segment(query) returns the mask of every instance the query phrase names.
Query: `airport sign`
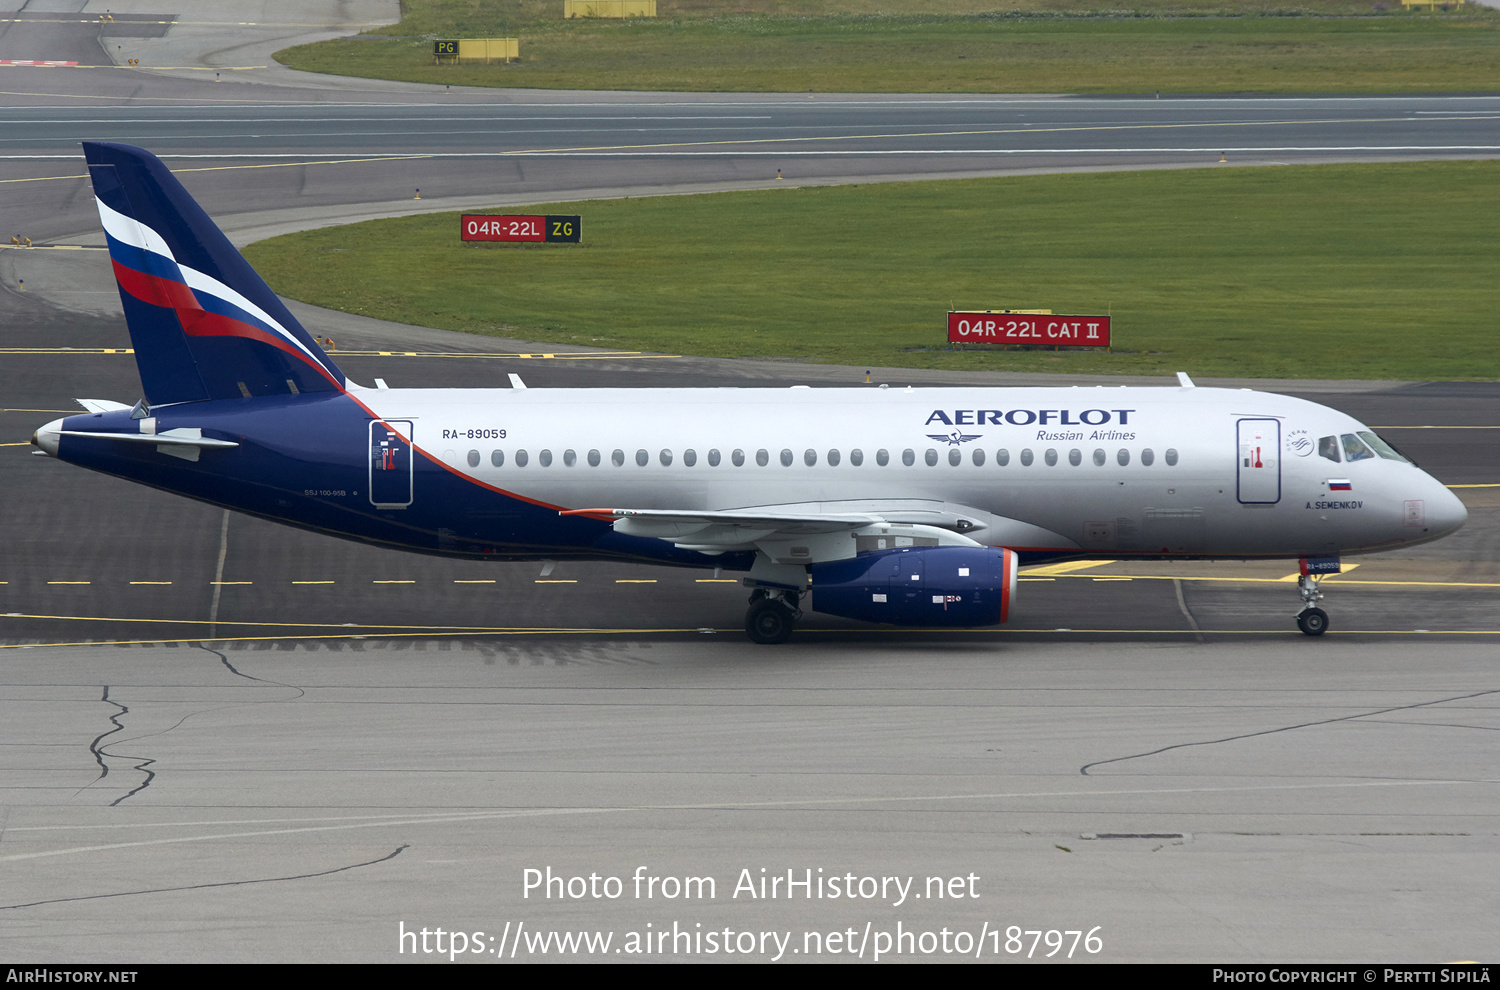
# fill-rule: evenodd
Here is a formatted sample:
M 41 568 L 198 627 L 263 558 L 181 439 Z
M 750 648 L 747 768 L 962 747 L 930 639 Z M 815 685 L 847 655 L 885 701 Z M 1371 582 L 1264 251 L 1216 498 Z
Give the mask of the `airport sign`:
M 948 342 L 954 343 L 1017 344 L 1062 347 L 1108 347 L 1110 343 L 1110 316 L 1091 316 L 1045 315 L 997 312 L 948 312 Z
M 550 242 L 580 243 L 581 217 L 577 215 L 555 215 L 541 216 L 519 215 L 462 215 L 461 220 L 461 240 L 468 241 Z

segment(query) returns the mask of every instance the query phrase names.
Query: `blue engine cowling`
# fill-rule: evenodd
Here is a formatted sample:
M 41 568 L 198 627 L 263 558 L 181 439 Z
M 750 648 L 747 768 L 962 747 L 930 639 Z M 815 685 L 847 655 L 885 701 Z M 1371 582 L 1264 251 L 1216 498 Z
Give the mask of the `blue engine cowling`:
M 1007 548 L 953 547 L 902 548 L 865 554 L 849 559 L 812 565 L 812 610 L 866 621 L 915 626 L 979 626 L 1005 623 L 1015 590 L 1018 561 L 1017 554 Z

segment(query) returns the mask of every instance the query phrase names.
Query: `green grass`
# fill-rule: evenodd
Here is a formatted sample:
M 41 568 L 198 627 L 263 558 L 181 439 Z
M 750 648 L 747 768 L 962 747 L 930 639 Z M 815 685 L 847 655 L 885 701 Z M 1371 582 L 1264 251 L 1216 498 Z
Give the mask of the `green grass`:
M 659 19 L 562 21 L 560 0 L 409 0 L 405 21 L 366 35 L 286 49 L 275 57 L 293 68 L 338 74 L 456 85 L 615 90 L 818 92 L 1419 92 L 1495 90 L 1500 79 L 1500 11 L 1473 4 L 1439 13 L 1404 13 L 1396 0 L 1380 4 L 1355 0 L 1118 0 L 916 0 L 907 4 L 861 0 L 747 0 L 659 2 Z M 521 38 L 521 59 L 508 65 L 433 65 L 434 38 L 513 36 Z
M 1130 373 L 1190 372 L 1217 376 L 1388 379 L 1492 379 L 1500 376 L 1495 318 L 1500 271 L 1500 161 L 1105 173 L 835 187 L 605 201 L 533 209 L 583 215 L 583 245 L 461 244 L 454 213 L 385 220 L 276 238 L 251 246 L 246 255 L 277 291 L 311 303 L 413 324 L 541 341 L 729 357 L 779 357 L 853 365 Z M 1115 354 L 947 350 L 944 315 L 950 309 L 1047 308 L 1060 314 L 1113 314 Z

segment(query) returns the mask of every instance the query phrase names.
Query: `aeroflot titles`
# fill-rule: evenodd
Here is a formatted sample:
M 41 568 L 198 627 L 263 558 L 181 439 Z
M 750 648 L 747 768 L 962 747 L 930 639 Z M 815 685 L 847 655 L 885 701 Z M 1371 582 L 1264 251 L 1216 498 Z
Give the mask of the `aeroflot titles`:
M 1081 425 L 1097 426 L 1113 422 L 1123 425 L 1128 425 L 1128 416 L 1137 410 L 1131 409 L 1088 409 L 1078 414 L 1079 418 L 1075 420 L 1070 410 L 1043 409 L 1039 410 L 1014 409 L 1009 411 L 995 410 L 955 410 L 950 413 L 943 410 L 934 410 L 925 424 L 941 423 L 952 426 L 993 424 L 998 425 L 1005 423 L 1020 426 L 1036 424 Z

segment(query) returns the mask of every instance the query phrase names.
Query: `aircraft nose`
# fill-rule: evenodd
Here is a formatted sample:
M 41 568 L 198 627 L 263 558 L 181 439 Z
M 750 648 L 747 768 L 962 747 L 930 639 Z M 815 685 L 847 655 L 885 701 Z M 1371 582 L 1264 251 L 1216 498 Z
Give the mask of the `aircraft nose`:
M 1437 482 L 1436 490 L 1428 500 L 1427 513 L 1427 522 L 1429 530 L 1436 536 L 1449 534 L 1461 528 L 1468 519 L 1467 509 L 1463 502 L 1449 489 Z
M 59 418 L 38 429 L 32 437 L 32 444 L 50 456 L 56 457 L 64 420 Z

